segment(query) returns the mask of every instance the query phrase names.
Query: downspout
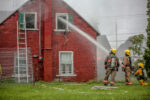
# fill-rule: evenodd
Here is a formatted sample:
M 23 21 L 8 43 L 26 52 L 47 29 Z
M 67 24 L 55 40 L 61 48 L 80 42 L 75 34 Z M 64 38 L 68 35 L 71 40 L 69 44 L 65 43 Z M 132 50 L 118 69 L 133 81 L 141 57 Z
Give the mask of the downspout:
M 41 0 L 39 0 L 39 57 L 40 61 L 42 56 L 41 55 L 41 11 L 42 13 L 41 8 Z

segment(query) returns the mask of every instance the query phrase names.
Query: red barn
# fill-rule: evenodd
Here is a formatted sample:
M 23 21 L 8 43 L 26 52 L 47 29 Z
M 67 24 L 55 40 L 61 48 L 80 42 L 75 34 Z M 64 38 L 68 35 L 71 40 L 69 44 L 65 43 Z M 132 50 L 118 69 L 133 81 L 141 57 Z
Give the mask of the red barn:
M 89 35 L 95 39 L 99 33 L 86 21 L 69 6 L 62 0 L 32 0 L 27 2 L 14 12 L 2 21 L 0 25 L 0 64 L 2 65 L 3 73 L 2 77 L 6 77 L 9 73 L 11 77 L 14 72 L 14 68 L 16 61 L 15 57 L 17 52 L 17 46 L 19 45 L 17 41 L 17 32 L 26 31 L 27 39 L 26 38 L 28 50 L 30 51 L 28 58 L 28 64 L 30 58 L 31 67 L 34 69 L 34 76 L 35 80 L 54 81 L 52 80 L 59 79 L 65 81 L 72 81 L 83 82 L 95 79 L 97 74 L 96 55 L 96 46 L 95 46 L 85 38 L 81 36 L 74 30 L 69 27 L 68 24 L 64 24 L 57 18 L 61 17 L 66 20 L 78 27 Z M 27 23 L 23 25 L 19 24 L 17 28 L 17 21 L 22 22 Z M 12 52 L 10 57 L 5 57 L 10 50 Z

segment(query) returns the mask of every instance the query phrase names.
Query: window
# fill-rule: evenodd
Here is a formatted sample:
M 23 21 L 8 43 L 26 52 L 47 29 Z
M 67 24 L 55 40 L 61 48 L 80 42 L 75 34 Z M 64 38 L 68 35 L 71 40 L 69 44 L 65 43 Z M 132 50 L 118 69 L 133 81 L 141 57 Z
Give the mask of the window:
M 74 74 L 73 71 L 74 70 L 73 67 L 73 52 L 71 51 L 60 51 L 59 54 L 59 74 L 63 76 L 63 75 L 66 76 L 64 75 L 69 76 L 70 76 Z
M 36 14 L 34 13 L 25 13 L 25 17 L 26 27 L 28 29 L 35 29 L 36 27 Z
M 73 22 L 73 15 L 70 13 L 56 13 L 56 27 L 55 31 L 70 31 L 69 26 L 69 25 L 64 23 L 59 20 L 59 16 L 60 17 L 66 20 L 67 21 L 71 22 L 72 24 Z
M 19 65 L 20 69 L 19 67 L 20 71 L 19 73 L 22 74 L 26 74 L 26 59 L 24 58 L 19 58 L 19 61 L 20 59 L 19 63 L 20 67 Z M 18 73 L 18 58 L 16 56 L 15 58 L 15 61 L 14 72 L 16 76 Z
M 26 13 L 19 12 L 19 19 L 20 27 L 23 28 L 24 28 L 24 27 L 23 23 L 26 22 L 26 29 L 31 30 L 29 29 L 33 30 L 31 29 L 36 29 L 37 27 L 37 13 L 35 12 L 24 12 Z

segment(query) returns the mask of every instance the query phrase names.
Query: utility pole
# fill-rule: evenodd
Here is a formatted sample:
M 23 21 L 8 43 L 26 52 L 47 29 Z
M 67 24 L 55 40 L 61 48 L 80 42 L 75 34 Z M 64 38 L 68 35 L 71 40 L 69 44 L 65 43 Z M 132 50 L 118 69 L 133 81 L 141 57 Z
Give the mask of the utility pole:
M 117 37 L 118 33 L 117 35 L 117 20 L 115 24 L 116 30 L 115 28 L 116 31 L 116 50 L 118 46 L 117 45 L 118 45 L 117 42 L 118 42 Z

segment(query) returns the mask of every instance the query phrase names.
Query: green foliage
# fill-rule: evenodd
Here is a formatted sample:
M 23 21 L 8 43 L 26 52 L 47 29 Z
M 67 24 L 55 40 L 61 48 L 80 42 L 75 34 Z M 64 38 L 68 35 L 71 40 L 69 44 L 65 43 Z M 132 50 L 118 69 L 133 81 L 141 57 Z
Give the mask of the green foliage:
M 147 10 L 148 19 L 148 23 L 146 31 L 147 31 L 147 48 L 145 49 L 144 56 L 143 55 L 145 62 L 145 67 L 147 71 L 149 78 L 150 76 L 150 0 L 146 0 L 148 1 L 147 4 L 148 12 Z
M 150 48 L 148 48 L 145 50 L 144 57 L 145 63 L 145 67 L 147 71 L 148 76 L 150 77 Z
M 133 46 L 128 48 L 131 50 L 132 50 L 134 55 L 137 54 L 138 55 L 142 55 L 144 53 L 140 50 L 142 49 L 142 45 L 144 37 L 144 35 L 142 34 L 138 35 L 136 35 L 130 38 L 129 37 L 129 41 L 133 44 Z
M 150 48 L 150 32 L 148 33 L 147 34 L 147 47 Z
M 129 37 L 129 41 L 133 44 L 131 45 L 134 45 L 128 48 L 133 51 L 133 56 L 138 55 L 138 56 L 143 55 L 142 49 L 144 49 L 142 47 L 144 36 L 143 34 L 139 34 L 141 35 L 136 35 L 131 37 L 130 39 Z M 137 66 L 138 63 L 142 62 L 143 63 L 144 62 L 143 59 L 137 59 L 134 63 L 133 61 L 134 67 L 134 71 L 136 71 L 138 67 Z

